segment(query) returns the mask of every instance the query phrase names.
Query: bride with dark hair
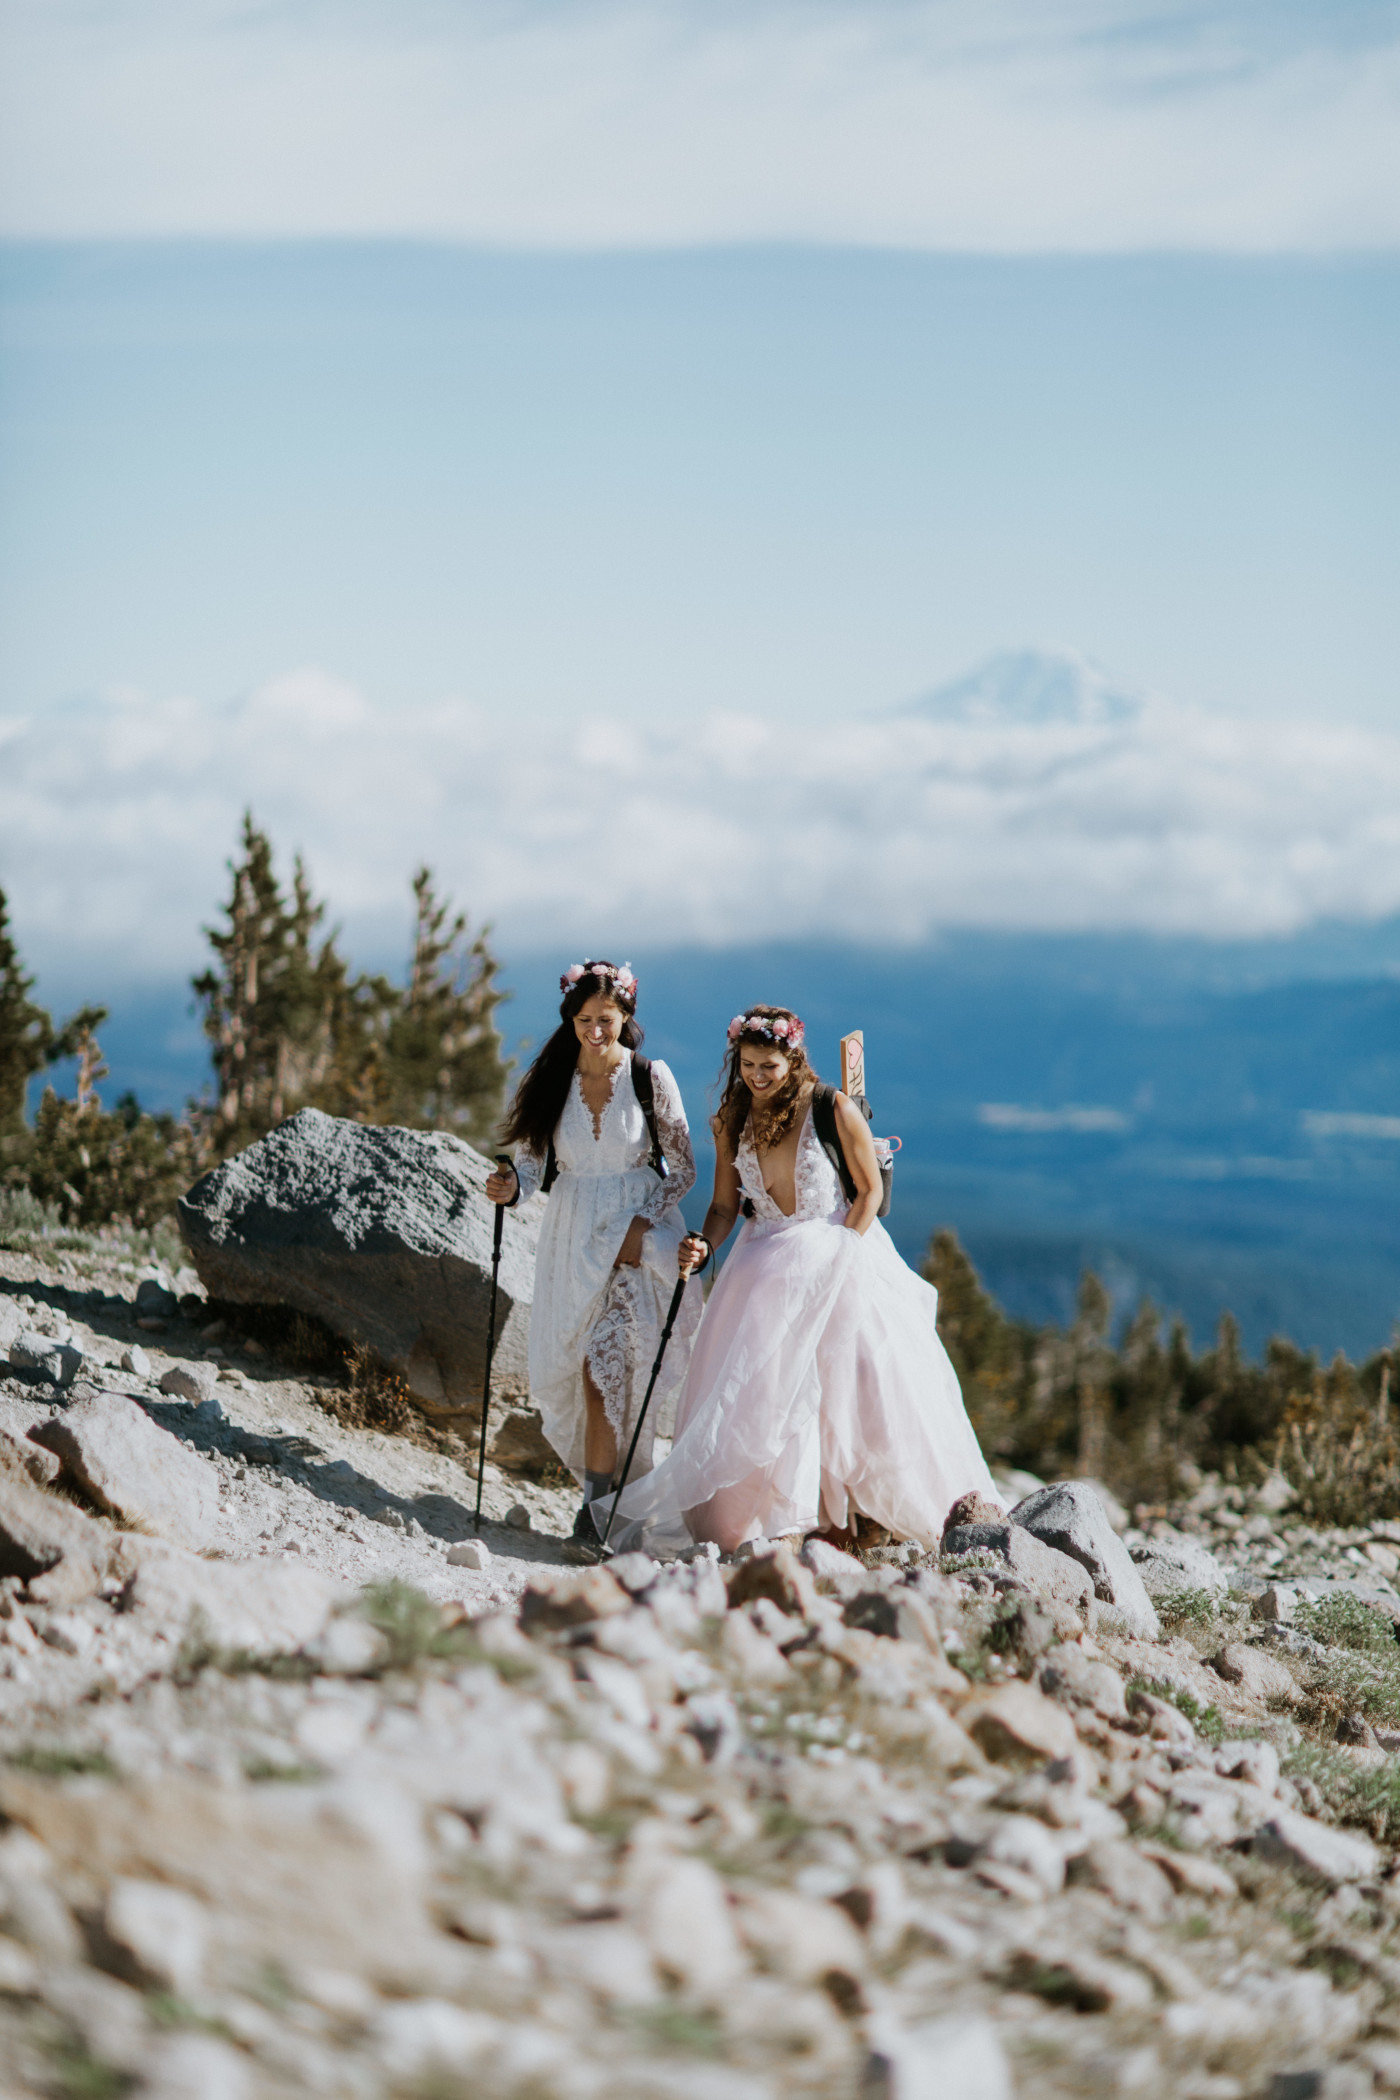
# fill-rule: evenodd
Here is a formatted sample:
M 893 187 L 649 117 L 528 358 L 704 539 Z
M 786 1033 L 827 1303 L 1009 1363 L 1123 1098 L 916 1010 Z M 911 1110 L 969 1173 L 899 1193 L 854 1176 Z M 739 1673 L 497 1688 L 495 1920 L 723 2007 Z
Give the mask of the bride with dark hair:
M 806 1058 L 804 1025 L 788 1008 L 759 1004 L 731 1021 L 724 1089 L 713 1123 L 717 1154 L 714 1195 L 702 1232 L 681 1243 L 681 1260 L 701 1264 L 745 1215 L 737 1243 L 711 1293 L 678 1403 L 673 1448 L 657 1469 L 618 1495 L 610 1544 L 667 1553 L 707 1539 L 730 1551 L 747 1540 L 819 1532 L 859 1543 L 867 1527 L 934 1548 L 952 1502 L 974 1489 L 1000 1504 L 936 1326 L 937 1292 L 904 1263 L 880 1223 L 881 1169 L 865 1119 L 846 1095 L 825 1089 Z M 819 1133 L 813 1102 L 831 1113 Z M 593 1511 L 600 1531 L 611 1505 Z
M 685 1229 L 678 1206 L 695 1182 L 695 1163 L 682 1099 L 668 1066 L 639 1056 L 643 1034 L 635 1019 L 637 980 L 630 967 L 598 959 L 572 965 L 561 978 L 561 1021 L 520 1082 L 503 1135 L 517 1147 L 513 1165 L 490 1176 L 485 1187 L 492 1201 L 510 1206 L 542 1189 L 550 1195 L 538 1245 L 529 1338 L 530 1383 L 548 1441 L 586 1488 L 574 1535 L 595 1537 L 585 1515 L 589 1502 L 612 1488 L 620 1451 L 627 1448 L 678 1274 L 678 1251 Z M 682 1380 L 702 1302 L 699 1284 L 688 1285 L 633 1467 L 643 1473 L 651 1465 L 651 1420 Z

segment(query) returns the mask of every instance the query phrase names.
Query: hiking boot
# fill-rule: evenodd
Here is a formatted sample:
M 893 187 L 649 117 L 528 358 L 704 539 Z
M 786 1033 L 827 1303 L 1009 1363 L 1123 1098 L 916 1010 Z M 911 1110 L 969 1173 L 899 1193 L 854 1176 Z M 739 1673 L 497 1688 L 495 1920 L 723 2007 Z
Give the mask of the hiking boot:
M 572 1530 L 562 1549 L 565 1559 L 574 1562 L 593 1562 L 601 1558 L 601 1540 L 592 1513 L 592 1504 L 584 1501 L 576 1514 Z

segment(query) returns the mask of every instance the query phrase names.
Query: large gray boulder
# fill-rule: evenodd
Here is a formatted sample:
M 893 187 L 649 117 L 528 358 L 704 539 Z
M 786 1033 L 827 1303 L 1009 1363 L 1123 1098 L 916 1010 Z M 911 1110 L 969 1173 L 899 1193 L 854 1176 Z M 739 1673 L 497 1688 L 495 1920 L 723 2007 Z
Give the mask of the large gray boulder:
M 1084 1481 L 1070 1481 L 1050 1485 L 1029 1496 L 1011 1512 L 1011 1523 L 1021 1526 L 1045 1544 L 1079 1562 L 1088 1571 L 1097 1598 L 1112 1607 L 1138 1636 L 1155 1640 L 1160 1632 L 1159 1620 L 1141 1576 L 1121 1539 L 1117 1535 L 1096 1492 Z
M 346 1340 L 367 1346 L 404 1380 L 424 1412 L 457 1415 L 480 1400 L 485 1351 L 495 1207 L 483 1195 L 491 1163 L 465 1142 L 445 1133 L 359 1124 L 307 1108 L 197 1182 L 178 1203 L 179 1226 L 209 1297 L 239 1303 L 288 1306 L 313 1315 Z M 528 1396 L 527 1343 L 539 1215 L 506 1214 L 501 1262 L 493 1398 Z

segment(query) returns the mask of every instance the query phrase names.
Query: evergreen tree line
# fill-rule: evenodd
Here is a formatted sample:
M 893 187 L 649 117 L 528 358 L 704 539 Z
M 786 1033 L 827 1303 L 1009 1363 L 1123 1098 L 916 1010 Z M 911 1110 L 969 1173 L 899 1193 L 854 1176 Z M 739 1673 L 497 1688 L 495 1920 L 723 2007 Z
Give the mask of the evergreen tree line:
M 1031 1326 L 1008 1318 L 985 1290 L 953 1233 L 940 1230 L 931 1244 L 924 1273 L 940 1292 L 939 1325 L 984 1450 L 996 1461 L 1052 1478 L 1069 1474 L 1103 1480 L 1130 1505 L 1167 1506 L 1208 1471 L 1251 1485 L 1277 1469 L 1289 1479 L 1300 1511 L 1315 1521 L 1341 1526 L 1400 1516 L 1400 1424 L 1395 1403 L 1400 1337 L 1358 1366 L 1339 1353 L 1328 1366 L 1282 1337 L 1269 1341 L 1258 1364 L 1243 1357 L 1237 1321 L 1222 1315 L 1214 1345 L 1196 1354 L 1180 1318 L 1165 1333 L 1162 1314 L 1145 1300 L 1113 1339 L 1110 1295 L 1091 1271 L 1081 1279 L 1075 1318 L 1067 1328 Z
M 414 927 L 405 981 L 352 970 L 299 856 L 288 889 L 277 879 L 271 842 L 247 814 L 220 924 L 206 930 L 212 961 L 191 983 L 210 1045 L 212 1085 L 181 1117 L 144 1112 L 130 1092 L 105 1110 L 98 1087 L 107 1075 L 97 1034 L 109 1010 L 88 1005 L 60 1025 L 34 1001 L 0 890 L 0 1188 L 25 1191 L 71 1228 L 124 1222 L 147 1228 L 167 1216 L 189 1181 L 305 1106 L 361 1121 L 450 1130 L 474 1143 L 488 1143 L 500 1118 L 509 1071 L 494 1015 L 503 995 L 486 931 L 472 935 L 466 917 L 438 894 L 429 868 L 413 877 Z M 75 1094 L 68 1099 L 46 1086 L 31 1126 L 25 1118 L 26 1091 L 37 1074 L 73 1056 L 78 1060 Z

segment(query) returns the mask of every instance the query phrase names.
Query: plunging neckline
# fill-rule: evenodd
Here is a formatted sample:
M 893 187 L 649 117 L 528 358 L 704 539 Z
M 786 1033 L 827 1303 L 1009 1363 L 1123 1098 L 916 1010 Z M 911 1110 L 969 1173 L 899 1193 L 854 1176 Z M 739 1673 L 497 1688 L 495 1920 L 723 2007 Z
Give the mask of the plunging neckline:
M 583 1090 L 582 1073 L 576 1064 L 574 1075 L 574 1081 L 578 1089 L 580 1102 L 590 1122 L 595 1143 L 602 1143 L 603 1124 L 613 1103 L 619 1075 L 630 1063 L 629 1055 L 624 1055 L 612 1069 L 607 1096 L 600 1110 L 595 1114 Z
M 802 1202 L 798 1184 L 800 1163 L 806 1138 L 807 1126 L 812 1118 L 812 1105 L 810 1097 L 798 1129 L 797 1143 L 793 1156 L 793 1174 L 794 1206 L 791 1212 L 783 1211 L 773 1191 L 767 1183 L 764 1168 L 764 1156 L 758 1141 L 751 1111 L 748 1124 L 748 1137 L 763 1190 L 781 1217 L 788 1219 L 797 1217 Z

